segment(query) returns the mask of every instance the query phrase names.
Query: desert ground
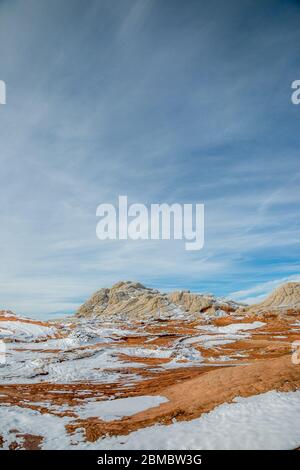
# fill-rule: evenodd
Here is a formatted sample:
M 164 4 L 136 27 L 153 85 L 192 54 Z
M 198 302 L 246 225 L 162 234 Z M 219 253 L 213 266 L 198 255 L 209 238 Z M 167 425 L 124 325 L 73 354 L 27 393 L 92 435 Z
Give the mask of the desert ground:
M 300 445 L 300 370 L 297 347 L 300 336 L 300 283 L 290 283 L 279 287 L 264 301 L 259 304 L 247 306 L 206 294 L 194 294 L 187 291 L 165 294 L 132 282 L 121 282 L 110 288 L 100 289 L 72 316 L 54 321 L 39 321 L 5 310 L 0 311 L 0 449 L 297 449 Z

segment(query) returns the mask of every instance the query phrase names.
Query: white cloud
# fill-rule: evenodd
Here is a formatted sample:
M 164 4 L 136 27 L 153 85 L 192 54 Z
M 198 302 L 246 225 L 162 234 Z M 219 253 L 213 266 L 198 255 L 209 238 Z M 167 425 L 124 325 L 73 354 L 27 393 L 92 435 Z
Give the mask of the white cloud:
M 275 143 L 277 135 L 296 138 L 291 121 L 285 134 L 279 119 L 289 113 L 276 94 L 285 82 L 288 66 L 298 55 L 291 43 L 296 44 L 299 33 L 297 15 L 291 13 L 288 30 L 279 35 L 277 19 L 268 21 L 267 40 L 265 31 L 255 30 L 237 44 L 232 31 L 234 24 L 239 24 L 244 14 L 240 6 L 230 1 L 219 15 L 200 4 L 196 13 L 182 4 L 171 12 L 159 2 L 141 1 L 108 2 L 84 2 L 72 0 L 72 15 L 69 1 L 29 1 L 0 2 L 0 46 L 1 66 L 9 93 L 9 104 L 0 109 L 1 138 L 0 211 L 0 284 L 1 304 L 23 313 L 33 313 L 72 310 L 97 288 L 122 279 L 135 279 L 158 287 L 191 288 L 223 294 L 254 278 L 259 269 L 271 277 L 281 275 L 299 250 L 299 184 L 296 179 L 299 172 L 299 155 L 290 144 L 283 149 Z M 127 194 L 131 203 L 204 202 L 206 209 L 205 250 L 193 254 L 185 252 L 183 243 L 101 243 L 95 238 L 96 208 L 101 202 L 116 202 L 119 194 Z M 267 250 L 280 253 L 282 259 L 275 273 L 271 262 L 261 268 L 254 263 Z M 272 80 L 266 81 L 266 69 Z M 270 110 L 271 102 L 276 112 Z
M 248 304 L 252 304 L 260 302 L 262 300 L 276 288 L 281 285 L 287 282 L 300 282 L 300 274 L 297 274 L 266 282 L 259 283 L 248 289 L 233 292 L 228 295 L 228 297 L 237 301 L 243 302 Z

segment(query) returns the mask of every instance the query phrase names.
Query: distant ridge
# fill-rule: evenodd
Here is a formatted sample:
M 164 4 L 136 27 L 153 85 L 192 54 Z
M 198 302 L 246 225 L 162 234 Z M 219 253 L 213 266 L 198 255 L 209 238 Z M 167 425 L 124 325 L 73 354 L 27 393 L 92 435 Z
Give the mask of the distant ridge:
M 111 316 L 123 314 L 126 318 L 132 318 L 141 319 L 150 317 L 157 318 L 170 318 L 183 317 L 188 313 L 193 314 L 222 315 L 222 313 L 234 312 L 240 305 L 234 302 L 226 301 L 218 299 L 211 295 L 205 294 L 194 294 L 187 291 L 174 292 L 169 294 L 162 293 L 155 289 L 148 288 L 137 282 L 127 281 L 123 281 L 114 285 L 110 288 L 102 288 L 92 295 L 78 310 L 77 315 L 81 317 L 102 316 Z
M 262 315 L 269 313 L 283 313 L 300 308 L 300 283 L 294 282 L 287 283 L 277 288 L 262 302 L 249 306 L 245 306 L 229 300 L 219 299 L 209 294 L 196 294 L 189 291 L 180 291 L 167 294 L 144 286 L 140 282 L 126 281 L 121 281 L 109 288 L 102 288 L 92 295 L 78 310 L 76 314 L 79 317 L 105 317 L 122 316 L 127 319 L 163 318 L 161 319 L 178 318 L 188 315 L 224 316 L 230 314 L 236 315 L 246 313 Z
M 259 303 L 252 305 L 249 309 L 250 312 L 255 312 L 259 314 L 263 314 L 267 312 L 279 313 L 283 313 L 291 309 L 300 309 L 300 282 L 289 282 L 282 285 L 277 288 L 263 301 Z

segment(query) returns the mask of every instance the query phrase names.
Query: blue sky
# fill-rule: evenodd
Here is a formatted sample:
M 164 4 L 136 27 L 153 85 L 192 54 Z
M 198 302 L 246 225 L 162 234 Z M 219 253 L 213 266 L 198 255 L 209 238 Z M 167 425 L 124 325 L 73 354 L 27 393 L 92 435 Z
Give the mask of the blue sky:
M 300 2 L 285 0 L 235 1 L 111 0 L 0 0 L 0 77 L 7 85 L 7 104 L 0 106 L 1 207 L 0 212 L 0 291 L 1 307 L 36 316 L 72 311 L 94 291 L 122 279 L 133 279 L 164 290 L 183 289 L 232 296 L 240 300 L 260 298 L 281 282 L 291 279 L 300 280 L 299 241 L 300 107 L 291 104 L 291 82 L 300 78 Z M 152 203 L 205 203 L 205 248 L 198 252 L 186 252 L 182 241 L 99 241 L 96 237 L 96 207 L 103 202 L 115 203 L 120 194 L 128 194 L 129 202 Z

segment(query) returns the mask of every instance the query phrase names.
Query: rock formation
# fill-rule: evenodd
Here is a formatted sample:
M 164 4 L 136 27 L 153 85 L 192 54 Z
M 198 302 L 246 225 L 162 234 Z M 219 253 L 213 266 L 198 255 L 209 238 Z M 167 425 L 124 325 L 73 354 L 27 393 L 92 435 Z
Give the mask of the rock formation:
M 187 313 L 195 314 L 220 315 L 235 311 L 238 304 L 219 300 L 211 295 L 206 295 L 194 294 L 187 291 L 174 292 L 170 294 L 162 293 L 157 290 L 144 287 L 142 284 L 128 281 L 124 281 L 116 284 L 110 288 L 103 288 L 92 295 L 90 299 L 79 308 L 77 315 L 81 317 L 102 316 L 108 317 L 122 314 L 127 318 L 143 319 L 151 317 L 158 318 L 170 318 L 181 317 Z
M 180 318 L 186 315 L 224 316 L 229 314 L 238 315 L 242 314 L 265 315 L 276 315 L 293 313 L 300 311 L 300 283 L 290 282 L 275 289 L 263 302 L 249 306 L 243 306 L 232 301 L 217 298 L 209 294 L 198 294 L 187 291 L 181 291 L 169 293 L 162 293 L 155 289 L 148 288 L 137 282 L 122 281 L 109 288 L 102 288 L 92 295 L 78 310 L 77 317 L 106 317 L 121 316 L 125 319 L 131 319 L 142 320 L 148 318 L 159 318 L 163 319 L 174 318 Z
M 259 303 L 252 305 L 246 309 L 247 312 L 256 314 L 261 315 L 276 315 L 296 313 L 300 310 L 300 282 L 289 282 L 282 285 L 277 288 L 263 301 Z

